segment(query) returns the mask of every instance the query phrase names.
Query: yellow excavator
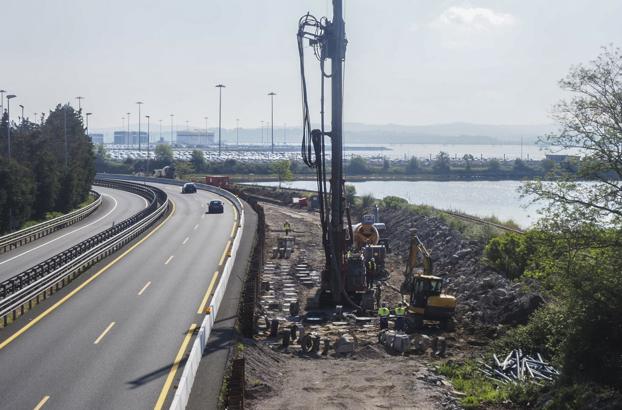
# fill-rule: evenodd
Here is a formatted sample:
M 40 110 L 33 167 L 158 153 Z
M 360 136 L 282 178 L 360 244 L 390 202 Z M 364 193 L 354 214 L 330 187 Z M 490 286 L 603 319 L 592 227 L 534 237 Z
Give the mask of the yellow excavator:
M 407 305 L 406 325 L 410 331 L 423 329 L 424 321 L 437 321 L 442 329 L 447 329 L 454 316 L 457 298 L 443 293 L 443 279 L 433 275 L 432 260 L 429 252 L 414 231 L 410 243 L 409 256 L 405 273 L 405 279 L 400 289 L 402 294 L 408 298 Z M 418 266 L 418 256 L 422 258 L 422 267 Z

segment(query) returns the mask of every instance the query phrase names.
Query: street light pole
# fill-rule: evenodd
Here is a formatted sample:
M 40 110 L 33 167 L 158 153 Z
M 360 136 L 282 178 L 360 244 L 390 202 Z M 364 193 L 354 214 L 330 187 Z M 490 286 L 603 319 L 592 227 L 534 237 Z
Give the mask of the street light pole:
M 189 131 L 189 120 L 187 120 L 185 121 L 186 125 L 186 131 Z
M 127 134 L 126 143 L 128 146 L 128 148 L 131 144 L 130 130 L 130 117 L 131 113 L 128 112 L 127 115 Z
M 67 103 L 64 107 L 63 111 L 64 113 L 64 163 L 65 169 L 67 168 L 68 164 L 68 151 L 67 130 L 67 109 L 69 105 L 69 103 Z
M 171 122 L 171 127 L 170 142 L 171 148 L 173 145 L 173 122 L 174 114 L 170 114 Z
M 206 131 L 205 138 L 206 136 L 205 142 L 205 146 L 207 146 L 209 145 L 208 130 L 208 116 L 204 117 L 205 121 L 205 133 Z
M 144 103 L 140 101 L 139 100 L 136 104 L 138 105 L 138 139 L 139 155 L 141 151 L 141 120 L 140 122 L 141 116 L 141 105 Z
M 86 118 L 86 135 L 89 136 L 89 116 L 93 114 L 89 112 L 87 112 L 85 116 Z
M 271 97 L 271 152 L 274 153 L 274 97 L 277 93 L 271 92 L 267 95 Z
M 25 120 L 24 115 L 24 107 L 21 103 L 19 106 L 21 109 L 21 124 L 23 125 Z
M 16 95 L 10 94 L 12 95 L 7 95 L 7 121 L 7 127 L 8 147 L 8 158 L 10 161 L 11 157 L 11 136 L 10 131 L 11 133 L 10 116 L 10 101 L 11 99 L 16 97 Z
M 160 119 L 159 120 L 159 138 L 160 136 L 159 140 L 162 141 L 163 141 L 162 134 L 162 121 L 164 120 Z
M 222 144 L 221 137 L 221 119 L 222 109 L 221 111 L 222 105 L 221 106 L 222 100 L 222 89 L 226 86 L 222 84 L 219 84 L 214 87 L 220 88 L 219 89 L 219 146 L 218 153 L 220 157 L 222 147 L 221 149 Z
M 145 174 L 145 179 L 149 171 L 150 151 L 150 115 L 146 115 L 147 123 L 147 168 Z
M 0 120 L 4 113 L 4 95 L 6 92 L 6 90 L 0 89 Z
M 85 98 L 81 96 L 79 96 L 75 98 L 78 100 L 79 111 L 81 115 L 81 100 Z
M 261 124 L 261 145 L 263 148 L 264 140 L 263 132 L 264 130 L 264 122 L 262 119 Z
M 236 118 L 236 145 L 240 146 L 239 145 L 239 118 Z

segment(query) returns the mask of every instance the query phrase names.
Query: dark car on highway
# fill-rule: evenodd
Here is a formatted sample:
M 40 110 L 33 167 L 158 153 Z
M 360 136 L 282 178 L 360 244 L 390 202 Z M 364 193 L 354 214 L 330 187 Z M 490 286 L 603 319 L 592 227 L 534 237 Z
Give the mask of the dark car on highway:
M 209 202 L 208 207 L 208 213 L 223 213 L 224 211 L 224 205 L 222 201 L 218 200 L 213 200 Z
M 185 183 L 182 188 L 182 193 L 196 193 L 197 191 L 196 185 L 193 183 Z

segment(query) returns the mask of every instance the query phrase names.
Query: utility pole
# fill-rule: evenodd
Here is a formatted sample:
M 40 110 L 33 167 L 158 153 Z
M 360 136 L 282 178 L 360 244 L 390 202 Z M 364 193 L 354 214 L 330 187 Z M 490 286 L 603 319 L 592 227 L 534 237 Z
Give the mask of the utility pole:
M 141 101 L 136 102 L 136 103 L 138 106 L 138 141 L 139 155 L 141 151 L 141 105 L 144 103 Z
M 222 89 L 226 86 L 222 84 L 219 84 L 214 87 L 220 88 L 219 89 L 219 147 L 218 151 L 219 157 L 221 154 L 221 143 L 222 145 L 221 138 L 221 119 L 222 109 L 221 111 L 222 105 Z
M 7 124 L 7 129 L 8 151 L 8 158 L 10 161 L 11 157 L 11 135 L 10 114 L 10 100 L 16 97 L 16 95 L 11 94 L 6 96 L 7 100 L 7 115 L 8 119 Z
M 273 155 L 274 153 L 274 97 L 277 93 L 271 92 L 267 95 L 271 97 L 271 151 Z
M 170 114 L 171 122 L 170 140 L 170 144 L 172 148 L 173 145 L 173 122 L 174 114 Z
M 239 146 L 239 118 L 236 118 L 236 145 Z

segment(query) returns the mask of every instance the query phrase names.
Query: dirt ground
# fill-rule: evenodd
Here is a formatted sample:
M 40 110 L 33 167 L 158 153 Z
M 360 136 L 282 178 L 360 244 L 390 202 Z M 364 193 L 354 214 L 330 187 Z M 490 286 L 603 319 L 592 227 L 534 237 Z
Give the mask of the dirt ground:
M 311 326 L 305 331 L 315 331 L 324 338 L 334 340 L 344 333 L 351 334 L 355 340 L 355 352 L 347 357 L 338 357 L 333 350 L 327 355 L 315 354 L 302 354 L 299 347 L 295 344 L 286 349 L 280 348 L 280 341 L 268 337 L 267 331 L 261 332 L 255 340 L 244 340 L 242 350 L 246 361 L 247 407 L 257 409 L 342 409 L 346 408 L 369 409 L 458 409 L 457 398 L 460 394 L 454 391 L 449 382 L 434 373 L 434 367 L 446 360 L 471 355 L 477 349 L 478 341 L 463 337 L 459 330 L 455 333 L 442 333 L 437 329 L 428 329 L 422 337 L 430 340 L 438 335 L 447 339 L 447 355 L 443 358 L 435 357 L 430 348 L 416 354 L 399 355 L 387 352 L 385 348 L 377 342 L 377 325 L 375 321 L 364 325 L 330 321 L 321 325 Z M 287 220 L 291 224 L 296 241 L 296 247 L 290 263 L 295 264 L 302 253 L 305 262 L 319 272 L 323 266 L 323 253 L 321 245 L 321 229 L 317 213 L 264 203 L 260 203 L 264 208 L 266 220 L 266 262 L 271 261 L 270 252 L 276 241 L 276 237 L 283 234 L 283 223 Z M 387 282 L 398 289 L 402 280 L 400 255 L 389 255 L 388 266 L 392 276 Z M 301 316 L 317 289 L 300 286 Z M 383 289 L 383 299 L 389 301 L 393 307 L 401 297 L 386 285 Z

